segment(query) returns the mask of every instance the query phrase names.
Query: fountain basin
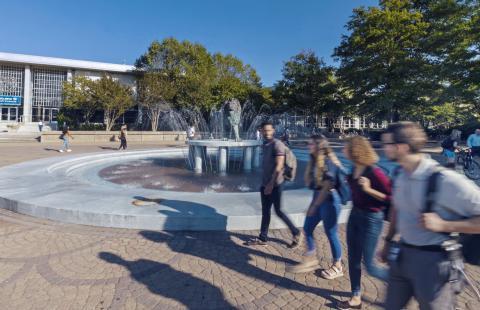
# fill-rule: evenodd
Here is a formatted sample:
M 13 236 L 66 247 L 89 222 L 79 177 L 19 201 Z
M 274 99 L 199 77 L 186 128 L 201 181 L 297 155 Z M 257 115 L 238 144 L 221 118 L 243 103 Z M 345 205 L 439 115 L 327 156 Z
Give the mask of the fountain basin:
M 231 193 L 178 192 L 174 191 L 149 189 L 133 184 L 116 184 L 103 179 L 98 175 L 101 169 L 124 162 L 149 158 L 183 158 L 188 149 L 172 149 L 98 153 L 47 158 L 0 168 L 0 207 L 31 216 L 69 223 L 109 227 L 162 230 L 258 230 L 261 222 L 261 208 L 259 192 Z M 305 210 L 310 202 L 312 192 L 304 188 L 285 190 L 283 197 L 284 210 L 292 219 L 295 225 L 299 227 L 303 225 Z M 271 228 L 285 228 L 284 224 L 273 216 Z M 299 160 L 305 160 L 309 157 L 301 152 L 296 154 Z M 345 221 L 348 212 L 348 207 L 342 211 L 341 221 Z

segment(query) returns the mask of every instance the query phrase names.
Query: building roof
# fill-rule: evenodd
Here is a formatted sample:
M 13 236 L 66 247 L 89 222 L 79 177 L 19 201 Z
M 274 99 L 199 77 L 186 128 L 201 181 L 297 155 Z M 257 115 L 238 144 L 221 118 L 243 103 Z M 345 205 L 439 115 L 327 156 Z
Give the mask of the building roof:
M 65 68 L 90 70 L 97 71 L 117 72 L 124 73 L 131 72 L 136 68 L 131 65 L 127 65 L 89 61 L 60 58 L 30 55 L 11 53 L 0 52 L 0 62 L 5 62 L 25 64 L 38 65 L 61 67 Z

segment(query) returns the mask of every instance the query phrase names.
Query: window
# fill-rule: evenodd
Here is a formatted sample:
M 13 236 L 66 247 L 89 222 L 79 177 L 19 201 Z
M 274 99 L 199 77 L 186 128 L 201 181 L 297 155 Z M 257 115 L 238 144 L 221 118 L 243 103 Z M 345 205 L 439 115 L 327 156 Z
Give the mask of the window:
M 38 107 L 53 107 L 58 108 L 63 105 L 62 96 L 63 83 L 66 79 L 67 75 L 67 72 L 62 70 L 42 68 L 33 68 L 32 72 L 33 80 L 33 90 L 32 105 Z
M 24 85 L 24 69 L 23 67 L 7 65 L 0 64 L 0 95 L 13 96 L 18 96 L 23 97 Z

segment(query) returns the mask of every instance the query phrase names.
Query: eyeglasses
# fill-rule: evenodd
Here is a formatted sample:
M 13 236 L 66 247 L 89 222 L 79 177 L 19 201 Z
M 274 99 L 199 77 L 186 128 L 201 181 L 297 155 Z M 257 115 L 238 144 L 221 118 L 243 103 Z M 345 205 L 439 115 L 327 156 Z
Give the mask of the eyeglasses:
M 383 145 L 394 145 L 398 143 L 395 142 L 382 142 Z

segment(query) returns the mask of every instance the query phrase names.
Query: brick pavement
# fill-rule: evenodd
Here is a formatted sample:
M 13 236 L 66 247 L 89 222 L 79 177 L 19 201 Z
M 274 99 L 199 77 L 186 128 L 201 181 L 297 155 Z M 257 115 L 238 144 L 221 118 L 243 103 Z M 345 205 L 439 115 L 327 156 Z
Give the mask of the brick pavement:
M 258 233 L 257 231 L 228 232 L 168 232 L 112 229 L 59 223 L 32 218 L 0 209 L 0 309 L 230 309 L 327 309 L 333 307 L 337 300 L 347 298 L 349 294 L 348 275 L 340 279 L 329 281 L 322 279 L 314 272 L 297 275 L 286 272 L 284 267 L 300 258 L 301 249 L 291 250 L 286 248 L 286 241 L 290 238 L 287 230 L 272 231 L 272 243 L 266 247 L 247 248 L 242 245 L 243 240 Z M 42 144 L 20 145 L 10 145 L 2 144 L 0 165 L 5 165 L 5 155 L 16 157 L 7 160 L 20 161 L 41 157 L 63 155 L 44 150 Z M 366 275 L 362 281 L 365 292 L 365 309 L 377 309 L 381 307 L 385 289 L 384 284 Z M 316 233 L 321 264 L 325 268 L 330 260 L 330 251 L 327 239 L 320 228 Z M 467 289 L 459 298 L 459 309 L 480 309 L 480 303 Z M 86 145 L 73 148 L 77 152 L 98 151 L 99 147 Z M 480 278 L 480 268 L 469 267 L 469 272 L 477 283 Z M 345 228 L 341 226 L 341 241 L 345 241 Z M 131 149 L 153 147 L 149 146 L 135 146 Z M 409 308 L 416 309 L 416 304 L 410 303 Z

